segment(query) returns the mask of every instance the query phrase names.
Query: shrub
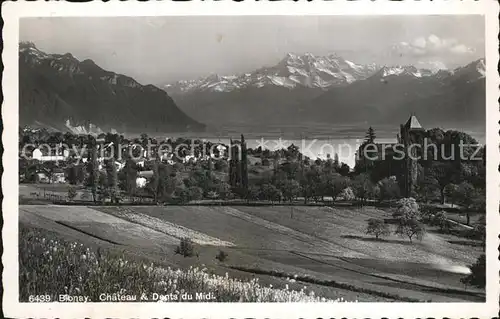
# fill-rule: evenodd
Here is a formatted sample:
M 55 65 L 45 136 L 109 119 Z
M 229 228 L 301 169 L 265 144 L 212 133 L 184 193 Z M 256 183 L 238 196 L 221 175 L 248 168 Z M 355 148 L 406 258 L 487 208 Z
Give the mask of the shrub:
M 190 200 L 199 200 L 203 199 L 203 191 L 200 187 L 194 186 L 190 187 L 189 187 L 188 191 Z
M 425 223 L 429 223 L 431 224 L 433 223 L 434 215 L 434 210 L 431 206 L 427 205 L 422 205 L 421 208 L 421 221 Z
M 338 200 L 348 201 L 352 201 L 355 199 L 355 195 L 351 187 L 346 187 L 348 188 L 343 189 L 341 193 L 338 198 L 340 199 Z
M 486 240 L 486 226 L 483 224 L 475 224 L 473 228 L 467 232 L 467 237 L 471 238 L 472 239 L 480 240 L 484 243 Z
M 185 203 L 189 202 L 190 198 L 189 190 L 184 187 L 177 187 L 174 193 L 181 203 Z
M 219 250 L 219 252 L 216 256 L 215 258 L 221 262 L 225 261 L 227 259 L 228 255 L 225 251 L 221 250 Z
M 180 243 L 180 245 L 176 247 L 175 252 L 177 254 L 179 254 L 185 257 L 192 257 L 195 253 L 194 249 L 194 245 L 191 239 L 187 237 L 183 238 L 181 238 Z
M 481 288 L 484 288 L 486 284 L 486 261 L 485 254 L 482 254 L 477 260 L 475 264 L 471 265 L 470 270 L 471 268 L 471 273 L 467 276 L 461 279 L 461 282 L 467 285 L 470 285 Z
M 87 192 L 83 192 L 81 196 L 81 199 L 85 201 L 90 199 L 90 197 L 88 193 Z
M 439 227 L 441 232 L 448 232 L 452 229 L 453 225 L 447 217 L 446 213 L 444 211 L 440 211 L 433 216 L 432 221 L 432 225 L 437 226 Z
M 69 200 L 73 200 L 76 197 L 77 193 L 75 188 L 73 187 L 69 187 L 67 196 Z
M 367 234 L 371 234 L 375 235 L 376 239 L 380 239 L 378 238 L 380 237 L 388 236 L 390 233 L 389 225 L 385 224 L 384 220 L 372 218 L 368 220 L 368 224 L 366 232 Z

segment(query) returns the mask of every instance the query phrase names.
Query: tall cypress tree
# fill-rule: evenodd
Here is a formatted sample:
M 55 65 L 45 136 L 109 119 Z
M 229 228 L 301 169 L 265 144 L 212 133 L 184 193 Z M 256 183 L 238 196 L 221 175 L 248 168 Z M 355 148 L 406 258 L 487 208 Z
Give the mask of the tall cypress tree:
M 93 196 L 93 201 L 96 202 L 97 196 L 98 173 L 97 152 L 97 144 L 95 139 L 91 136 L 89 136 L 89 139 L 90 151 L 88 155 L 89 159 L 88 169 L 89 173 L 89 183 L 88 183 L 91 188 L 92 198 Z
M 240 177 L 241 175 L 241 186 L 245 191 L 248 187 L 248 165 L 247 148 L 245 140 L 243 135 L 241 135 L 241 164 L 240 162 L 241 168 L 241 172 Z
M 365 138 L 365 142 L 366 144 L 370 144 L 374 143 L 374 141 L 376 137 L 374 130 L 371 126 L 370 126 L 366 133 Z

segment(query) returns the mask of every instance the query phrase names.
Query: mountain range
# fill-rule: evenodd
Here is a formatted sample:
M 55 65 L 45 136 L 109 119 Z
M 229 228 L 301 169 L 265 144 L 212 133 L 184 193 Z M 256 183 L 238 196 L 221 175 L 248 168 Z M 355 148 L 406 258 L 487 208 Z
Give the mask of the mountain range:
M 175 100 L 182 109 L 195 118 L 211 124 L 248 123 L 290 124 L 307 122 L 336 123 L 352 123 L 365 122 L 395 125 L 412 113 L 416 113 L 428 125 L 447 123 L 447 124 L 484 125 L 485 109 L 485 68 L 484 59 L 475 61 L 464 67 L 453 70 L 437 70 L 421 69 L 414 66 L 378 66 L 374 64 L 363 65 L 352 62 L 336 55 L 323 56 L 287 54 L 281 61 L 274 66 L 261 68 L 252 72 L 239 75 L 212 75 L 195 80 L 175 82 L 165 85 L 165 89 Z
M 180 110 L 172 99 L 164 90 L 152 85 L 142 85 L 130 77 L 102 69 L 91 60 L 80 61 L 70 54 L 49 54 L 39 50 L 32 42 L 22 42 L 19 46 L 19 111 L 20 125 L 40 126 L 61 130 L 70 130 L 89 131 L 92 126 L 106 131 L 137 132 L 199 131 L 205 129 L 205 125 L 193 119 Z
M 195 80 L 177 82 L 158 86 L 141 84 L 130 77 L 104 70 L 89 59 L 80 61 L 70 54 L 49 54 L 37 49 L 33 43 L 25 42 L 19 44 L 19 112 L 21 125 L 41 126 L 77 132 L 87 132 L 90 128 L 131 133 L 203 131 L 207 125 L 258 124 L 290 125 L 307 123 L 348 124 L 360 123 L 398 125 L 414 112 L 425 125 L 485 126 L 485 62 L 482 58 L 456 70 L 434 70 L 420 69 L 413 66 L 380 66 L 373 64 L 357 64 L 336 55 L 323 56 L 288 54 L 274 66 L 264 67 L 248 73 L 236 75 L 212 75 Z

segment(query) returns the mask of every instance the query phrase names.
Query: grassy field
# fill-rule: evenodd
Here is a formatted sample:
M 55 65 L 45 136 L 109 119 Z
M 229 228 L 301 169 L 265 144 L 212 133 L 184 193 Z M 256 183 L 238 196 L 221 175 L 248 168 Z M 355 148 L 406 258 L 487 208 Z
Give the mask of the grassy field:
M 313 291 L 303 287 L 299 290 L 294 290 L 287 287 L 280 289 L 261 285 L 256 277 L 247 281 L 230 278 L 227 272 L 224 277 L 208 273 L 206 268 L 190 267 L 184 270 L 156 266 L 146 260 L 132 259 L 128 256 L 107 251 L 96 251 L 80 243 L 70 241 L 52 232 L 21 226 L 20 231 L 20 301 L 25 302 L 41 301 L 33 298 L 38 298 L 45 302 L 60 300 L 60 294 L 85 296 L 87 302 L 108 301 L 159 301 L 155 294 L 163 296 L 165 302 L 174 301 L 227 302 L 231 301 L 248 302 L 339 302 L 343 299 L 331 300 L 315 295 Z M 118 299 L 118 295 L 127 299 Z
M 410 244 L 408 239 L 391 236 L 382 241 L 376 241 L 365 234 L 366 220 L 370 218 L 386 218 L 390 216 L 389 212 L 371 207 L 358 208 L 298 207 L 283 207 L 268 206 L 256 207 L 234 206 L 208 207 L 204 206 L 128 207 L 100 207 L 22 206 L 20 210 L 20 222 L 27 227 L 49 229 L 69 238 L 99 247 L 122 251 L 132 257 L 139 256 L 164 266 L 185 268 L 204 265 L 212 274 L 223 275 L 227 272 L 231 278 L 246 280 L 259 277 L 261 283 L 281 289 L 287 287 L 298 290 L 305 285 L 321 296 L 333 300 L 341 298 L 362 301 L 479 301 L 484 300 L 484 291 L 462 286 L 460 279 L 482 251 L 481 247 L 463 244 L 463 238 L 440 234 L 430 228 L 423 240 Z M 180 237 L 192 237 L 197 251 L 197 257 L 186 258 L 173 254 Z M 228 253 L 228 259 L 223 262 L 214 259 L 220 248 Z

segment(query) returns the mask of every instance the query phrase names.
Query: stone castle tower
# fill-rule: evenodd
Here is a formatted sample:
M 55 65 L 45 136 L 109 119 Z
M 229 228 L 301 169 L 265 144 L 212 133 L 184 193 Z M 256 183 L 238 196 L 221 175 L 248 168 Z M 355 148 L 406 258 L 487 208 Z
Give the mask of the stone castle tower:
M 411 115 L 406 123 L 400 125 L 400 134 L 397 141 L 404 146 L 405 156 L 403 167 L 402 182 L 401 189 L 404 197 L 410 197 L 417 183 L 419 177 L 418 162 L 418 157 L 422 155 L 422 147 L 425 135 L 425 130 L 421 125 L 415 115 Z M 420 145 L 420 147 L 412 146 L 416 144 Z

